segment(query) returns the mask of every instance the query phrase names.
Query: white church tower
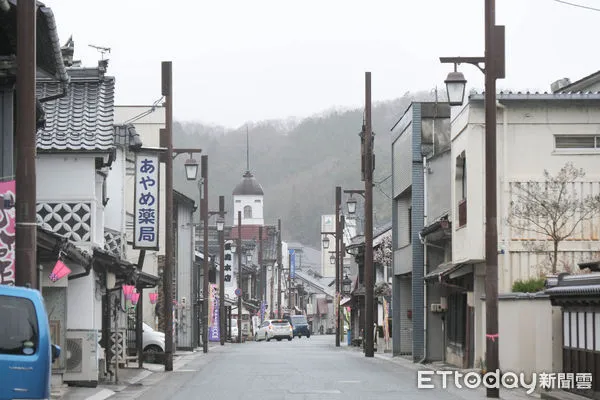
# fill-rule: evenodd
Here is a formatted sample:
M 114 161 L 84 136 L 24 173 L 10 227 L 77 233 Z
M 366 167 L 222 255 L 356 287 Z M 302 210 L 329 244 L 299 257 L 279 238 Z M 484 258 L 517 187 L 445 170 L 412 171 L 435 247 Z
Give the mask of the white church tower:
M 240 183 L 234 189 L 232 195 L 233 195 L 234 209 L 232 226 L 237 226 L 238 222 L 238 212 L 241 211 L 243 226 L 250 225 L 259 225 L 264 226 L 264 193 L 261 185 L 259 184 L 250 171 L 249 162 L 249 154 L 248 131 L 247 134 L 247 169 Z

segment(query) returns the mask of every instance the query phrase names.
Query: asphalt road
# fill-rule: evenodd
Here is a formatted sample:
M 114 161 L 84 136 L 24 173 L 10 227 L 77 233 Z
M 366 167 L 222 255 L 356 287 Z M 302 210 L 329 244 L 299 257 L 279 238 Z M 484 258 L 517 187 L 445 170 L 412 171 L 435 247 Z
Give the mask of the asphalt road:
M 204 399 L 248 400 L 253 399 L 267 400 L 332 399 L 432 399 L 440 400 L 465 398 L 450 391 L 439 389 L 417 389 L 417 371 L 377 358 L 366 358 L 360 351 L 334 347 L 334 337 L 327 335 L 296 339 L 292 341 L 248 342 L 241 344 L 228 344 L 211 348 L 207 355 L 200 355 L 182 368 L 166 375 L 158 374 L 149 377 L 143 381 L 143 386 L 132 387 L 110 398 L 142 398 L 146 400 L 173 399 L 177 400 Z

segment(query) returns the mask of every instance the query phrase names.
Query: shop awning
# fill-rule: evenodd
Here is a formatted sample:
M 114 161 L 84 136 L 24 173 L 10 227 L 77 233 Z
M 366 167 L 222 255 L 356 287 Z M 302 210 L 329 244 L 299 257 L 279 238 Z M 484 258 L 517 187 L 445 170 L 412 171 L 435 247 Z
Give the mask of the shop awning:
M 436 268 L 425 276 L 425 279 L 428 280 L 440 279 L 444 276 L 459 268 L 463 264 L 459 263 L 447 262 L 441 264 Z

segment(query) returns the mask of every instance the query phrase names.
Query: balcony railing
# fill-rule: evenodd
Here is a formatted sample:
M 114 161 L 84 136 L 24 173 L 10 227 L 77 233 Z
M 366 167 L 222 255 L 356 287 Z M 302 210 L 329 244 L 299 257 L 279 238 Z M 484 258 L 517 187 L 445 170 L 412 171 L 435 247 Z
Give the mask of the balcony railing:
M 467 224 L 467 203 L 466 199 L 462 199 L 464 200 L 459 201 L 458 206 L 458 226 L 461 227 Z

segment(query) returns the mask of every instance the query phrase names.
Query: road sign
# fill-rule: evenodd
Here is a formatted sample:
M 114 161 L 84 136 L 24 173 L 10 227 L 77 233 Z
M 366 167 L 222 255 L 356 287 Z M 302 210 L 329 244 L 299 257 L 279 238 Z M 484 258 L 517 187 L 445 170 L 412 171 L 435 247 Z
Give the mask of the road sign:
M 240 288 L 236 288 L 234 292 L 235 295 L 239 297 L 242 295 L 242 290 Z

